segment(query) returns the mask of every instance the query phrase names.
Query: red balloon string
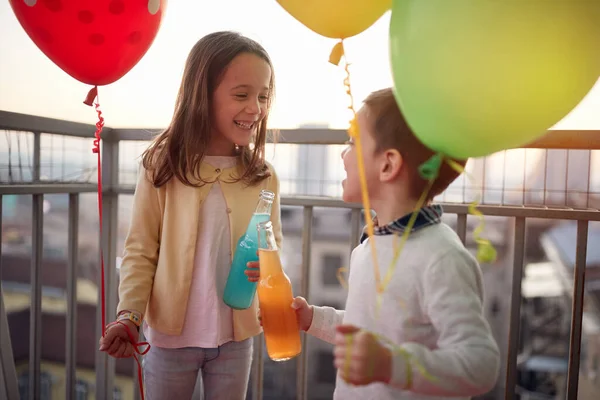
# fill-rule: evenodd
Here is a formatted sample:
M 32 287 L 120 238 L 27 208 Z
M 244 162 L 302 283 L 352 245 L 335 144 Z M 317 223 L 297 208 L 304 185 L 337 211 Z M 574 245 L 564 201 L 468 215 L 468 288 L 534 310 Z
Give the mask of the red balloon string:
M 97 86 L 94 86 L 89 92 L 83 103 L 89 106 L 94 105 L 98 118 L 96 125 L 95 137 L 92 150 L 97 156 L 97 192 L 98 200 L 99 222 L 99 227 L 101 238 L 100 242 L 101 280 L 101 322 L 102 336 L 104 336 L 104 330 L 106 326 L 105 282 L 105 270 L 102 245 L 103 242 L 102 237 L 103 214 L 102 201 L 102 169 L 100 143 L 101 141 L 101 135 L 104 124 L 104 120 L 100 108 L 98 92 Z M 95 104 L 93 100 L 97 100 Z
M 100 106 L 97 86 L 94 86 L 89 92 L 83 103 L 89 106 L 94 105 L 96 112 L 98 116 L 98 120 L 95 124 L 96 128 L 92 151 L 97 155 L 97 189 L 98 203 L 100 240 L 101 282 L 101 321 L 102 330 L 101 335 L 104 337 L 106 330 L 111 326 L 118 324 L 124 326 L 135 351 L 138 355 L 145 355 L 150 349 L 150 344 L 147 342 L 138 342 L 130 330 L 128 326 L 119 321 L 113 322 L 107 325 L 106 322 L 106 301 L 105 278 L 105 269 L 103 253 L 102 226 L 103 216 L 102 199 L 102 174 L 101 151 L 100 146 L 102 130 L 104 126 L 104 120 Z M 144 393 L 142 368 L 137 355 L 133 353 L 133 357 L 137 363 L 138 377 L 141 399 L 144 400 Z M 145 346 L 147 347 L 142 351 L 138 348 Z

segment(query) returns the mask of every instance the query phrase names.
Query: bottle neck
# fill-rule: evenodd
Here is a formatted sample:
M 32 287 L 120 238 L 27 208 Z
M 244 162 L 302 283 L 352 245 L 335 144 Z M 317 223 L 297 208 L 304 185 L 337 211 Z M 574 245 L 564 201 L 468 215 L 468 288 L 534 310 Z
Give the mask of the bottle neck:
M 270 216 L 272 204 L 275 197 L 275 195 L 272 191 L 266 190 L 261 190 L 256 208 L 254 214 L 269 214 Z
M 259 249 L 260 269 L 260 273 L 262 277 L 269 276 L 277 276 L 285 274 L 283 270 L 279 254 L 280 253 L 276 250 Z
M 272 200 L 268 199 L 261 198 L 258 203 L 255 209 L 254 214 L 269 214 L 270 216 L 272 205 Z
M 278 249 L 277 245 L 273 231 L 271 221 L 266 221 L 258 224 L 257 229 L 258 232 L 259 248 L 261 250 L 277 251 Z

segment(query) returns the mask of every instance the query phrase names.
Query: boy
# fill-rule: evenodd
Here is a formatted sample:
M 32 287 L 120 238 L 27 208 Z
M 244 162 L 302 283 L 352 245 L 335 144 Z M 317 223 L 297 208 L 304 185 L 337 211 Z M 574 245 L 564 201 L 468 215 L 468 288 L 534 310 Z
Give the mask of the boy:
M 334 399 L 344 400 L 427 399 L 465 399 L 490 391 L 496 383 L 500 360 L 498 348 L 483 314 L 481 271 L 476 261 L 464 247 L 453 230 L 441 222 L 442 207 L 430 204 L 431 200 L 446 189 L 459 174 L 444 163 L 418 216 L 396 265 L 392 278 L 382 297 L 381 307 L 377 316 L 376 286 L 369 240 L 375 240 L 381 279 L 385 275 L 394 255 L 394 235 L 402 235 L 410 217 L 428 183 L 419 176 L 418 167 L 433 155 L 411 132 L 395 101 L 390 88 L 371 93 L 357 117 L 361 136 L 370 203 L 378 218 L 373 238 L 363 235 L 360 245 L 352 252 L 348 295 L 345 312 L 328 307 L 309 306 L 304 298 L 297 297 L 292 306 L 296 309 L 300 329 L 334 345 L 334 362 L 338 372 Z M 351 142 L 342 155 L 347 177 L 342 183 L 344 202 L 361 202 L 361 195 L 355 148 Z M 393 347 L 380 341 L 370 331 L 393 342 Z M 252 281 L 258 279 L 258 272 L 247 270 Z

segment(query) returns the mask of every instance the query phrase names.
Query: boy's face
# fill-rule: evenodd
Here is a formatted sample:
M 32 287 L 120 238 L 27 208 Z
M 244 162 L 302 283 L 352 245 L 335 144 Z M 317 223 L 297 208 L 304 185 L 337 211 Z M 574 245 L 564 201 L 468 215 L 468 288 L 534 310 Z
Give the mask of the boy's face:
M 376 143 L 372 134 L 366 108 L 364 106 L 357 114 L 357 120 L 360 134 L 364 164 L 364 169 L 366 177 L 369 196 L 370 199 L 377 195 L 377 191 L 379 186 L 379 161 L 376 152 Z M 341 154 L 347 177 L 342 181 L 343 193 L 343 201 L 350 203 L 360 203 L 362 200 L 359 174 L 357 149 L 352 139 L 349 139 L 348 146 Z

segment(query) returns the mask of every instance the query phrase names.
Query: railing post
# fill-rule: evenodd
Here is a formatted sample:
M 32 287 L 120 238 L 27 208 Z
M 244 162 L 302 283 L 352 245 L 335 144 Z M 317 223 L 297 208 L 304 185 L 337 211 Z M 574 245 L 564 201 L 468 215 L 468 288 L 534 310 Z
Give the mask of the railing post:
M 18 382 L 15 367 L 8 321 L 7 314 L 4 308 L 4 304 L 1 285 L 0 286 L 0 399 L 18 399 L 19 395 L 18 388 Z M 0 280 L 1 282 L 2 262 L 2 224 L 0 220 Z M 2 215 L 2 195 L 0 195 L 0 218 Z
M 302 237 L 302 262 L 300 290 L 300 296 L 304 296 L 310 305 L 310 272 L 311 254 L 312 234 L 313 206 L 304 206 Z M 297 360 L 297 376 L 296 389 L 297 393 L 296 400 L 304 400 L 308 398 L 307 393 L 308 356 L 307 341 L 307 334 L 303 331 L 301 334 L 302 347 L 302 351 Z
M 35 183 L 40 181 L 41 173 L 41 132 L 33 132 L 33 162 L 32 181 Z
M 102 230 L 100 241 L 100 248 L 104 255 L 106 302 L 106 323 L 114 319 L 116 308 L 117 291 L 116 270 L 116 252 L 118 213 L 118 195 L 116 189 L 118 185 L 118 141 L 112 141 L 102 140 L 102 182 L 103 188 L 102 201 L 103 207 Z M 96 350 L 96 399 L 107 399 L 112 398 L 113 394 L 115 367 L 115 359 L 102 352 Z M 100 334 L 103 330 L 101 319 L 101 313 L 102 295 L 101 290 L 99 286 L 97 316 L 96 343 L 100 338 Z
M 588 231 L 588 221 L 579 220 L 577 223 L 576 248 L 576 255 L 574 273 L 573 294 L 569 348 L 569 359 L 567 383 L 567 400 L 576 400 L 578 396 L 578 391 L 580 359 L 582 319 L 584 299 L 585 274 L 587 253 Z
M 465 244 L 466 246 L 466 242 L 467 220 L 467 214 L 457 214 L 457 227 L 456 232 L 464 246 Z
M 41 265 L 43 257 L 43 208 L 44 194 L 34 194 L 32 197 L 32 234 L 30 278 L 31 297 L 30 314 L 29 353 L 29 398 L 33 400 L 40 398 L 41 360 L 41 316 L 42 296 Z M 40 182 L 41 178 L 41 132 L 34 132 L 33 151 L 33 182 Z
M 253 376 L 252 383 L 252 400 L 262 400 L 263 396 L 263 378 L 264 374 L 263 371 L 264 367 L 263 344 L 263 335 L 262 333 L 253 339 L 253 359 L 252 372 Z
M 41 337 L 42 291 L 41 266 L 43 255 L 43 205 L 44 197 L 41 193 L 33 195 L 32 210 L 32 246 L 30 276 L 31 298 L 30 315 L 29 360 L 29 400 L 35 400 L 40 398 L 41 360 Z
M 76 350 L 77 346 L 77 274 L 78 252 L 78 233 L 79 211 L 79 194 L 73 193 L 69 195 L 68 226 L 68 243 L 67 292 L 66 347 L 66 400 L 76 400 L 75 386 L 76 382 L 77 354 Z
M 351 226 L 350 249 L 350 254 L 356 246 L 358 246 L 360 238 L 361 232 L 360 220 L 361 214 L 361 208 L 355 208 L 351 210 Z
M 34 194 L 32 201 L 32 246 L 30 276 L 31 298 L 30 315 L 29 360 L 29 399 L 38 399 L 40 395 L 41 363 L 41 314 L 42 296 L 41 265 L 43 254 L 43 202 L 44 196 L 41 194 Z M 33 133 L 33 162 L 32 181 L 37 184 L 41 179 L 41 133 L 37 131 Z
M 521 315 L 520 311 L 521 305 L 521 287 L 524 265 L 526 221 L 525 217 L 516 217 L 514 227 L 513 272 L 511 297 L 508 353 L 507 368 L 505 386 L 505 400 L 511 400 L 515 398 L 515 390 L 517 382 L 517 358 L 519 351 L 519 343 L 520 321 Z

